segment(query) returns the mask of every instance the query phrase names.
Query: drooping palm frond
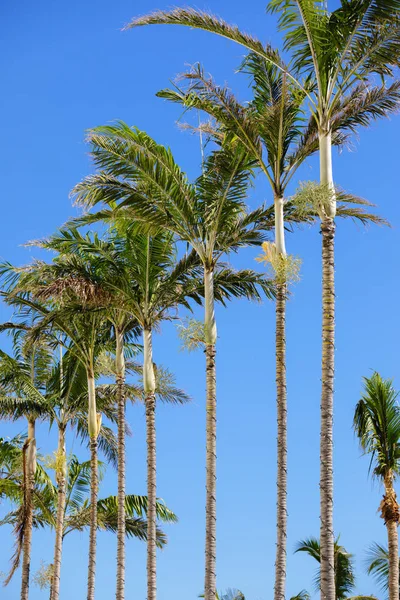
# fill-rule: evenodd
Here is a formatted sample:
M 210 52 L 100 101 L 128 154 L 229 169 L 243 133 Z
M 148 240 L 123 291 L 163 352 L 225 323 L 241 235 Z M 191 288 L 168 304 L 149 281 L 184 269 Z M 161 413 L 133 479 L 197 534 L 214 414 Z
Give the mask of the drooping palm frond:
M 400 408 L 397 401 L 398 394 L 393 387 L 392 381 L 383 379 L 376 371 L 372 376 L 364 379 L 364 392 L 356 407 L 354 418 L 354 429 L 360 441 L 361 448 L 367 453 L 371 455 L 371 465 L 374 475 L 383 479 L 389 473 L 398 474 L 400 470 Z
M 265 46 L 253 36 L 243 33 L 238 27 L 230 25 L 221 19 L 206 12 L 188 7 L 177 7 L 169 11 L 156 11 L 148 15 L 132 19 L 130 23 L 126 25 L 125 29 L 152 24 L 169 24 L 182 25 L 211 32 L 236 42 L 259 55 L 284 70 L 286 68 L 281 63 L 279 56 L 273 48 L 269 46 Z
M 370 547 L 367 552 L 365 563 L 367 573 L 373 576 L 376 581 L 383 592 L 387 592 L 389 585 L 389 553 L 386 547 L 377 543 L 373 543 Z

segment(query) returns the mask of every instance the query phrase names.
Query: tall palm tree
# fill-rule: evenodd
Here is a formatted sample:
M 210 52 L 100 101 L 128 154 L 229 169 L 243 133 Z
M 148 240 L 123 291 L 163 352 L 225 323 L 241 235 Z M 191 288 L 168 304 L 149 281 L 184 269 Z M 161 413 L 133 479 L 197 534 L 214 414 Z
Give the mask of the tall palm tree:
M 286 254 L 285 233 L 285 211 L 289 222 L 314 219 L 315 212 L 298 211 L 293 202 L 285 202 L 285 191 L 298 168 L 306 158 L 318 150 L 318 141 L 312 122 L 306 123 L 304 103 L 305 94 L 298 90 L 282 71 L 255 53 L 250 53 L 243 62 L 240 70 L 250 75 L 253 98 L 247 105 L 242 105 L 228 88 L 219 86 L 197 65 L 182 77 L 190 82 L 187 89 L 176 88 L 163 90 L 156 95 L 179 104 L 188 109 L 203 110 L 214 122 L 205 124 L 205 132 L 217 141 L 231 139 L 239 140 L 267 180 L 273 192 L 275 224 L 275 244 L 266 243 L 263 256 L 258 260 L 265 260 L 273 268 L 276 284 L 276 373 L 277 403 L 277 536 L 274 596 L 276 600 L 281 600 L 285 598 L 287 518 L 287 408 L 286 385 L 286 305 L 287 287 L 297 276 L 299 261 Z M 363 211 L 351 209 L 349 202 L 362 203 L 361 199 L 339 192 L 338 196 L 338 216 L 360 217 Z M 343 121 L 343 126 L 334 130 L 333 141 L 336 145 L 343 144 L 346 138 L 346 120 L 336 114 L 338 122 Z
M 385 492 L 379 508 L 387 529 L 389 553 L 389 600 L 397 600 L 399 595 L 399 567 L 398 526 L 400 519 L 400 510 L 394 487 L 394 481 L 400 470 L 400 407 L 397 401 L 398 394 L 395 390 L 391 380 L 383 379 L 376 371 L 370 378 L 364 378 L 364 393 L 356 406 L 354 418 L 354 428 L 364 452 L 371 455 L 371 469 L 373 466 L 373 474 L 384 484 Z
M 152 332 L 163 320 L 168 319 L 179 304 L 188 306 L 189 298 L 201 303 L 199 292 L 200 285 L 196 280 L 196 272 L 193 267 L 193 257 L 177 260 L 173 234 L 161 232 L 150 235 L 139 231 L 135 226 L 123 227 L 120 222 L 118 229 L 114 229 L 104 241 L 89 236 L 79 240 L 79 233 L 75 237 L 76 254 L 60 254 L 54 264 L 44 267 L 56 287 L 71 287 L 71 282 L 79 278 L 81 288 L 87 290 L 103 290 L 103 305 L 100 311 L 104 318 L 111 312 L 123 311 L 129 318 L 139 325 L 143 333 L 144 358 L 142 374 L 145 397 L 148 455 L 148 548 L 147 561 L 149 597 L 155 595 L 156 583 L 156 457 L 155 434 L 155 409 L 157 388 L 152 355 Z M 172 399 L 182 401 L 188 397 L 174 395 Z M 51 290 L 52 286 L 45 283 L 41 288 Z M 79 253 L 86 253 L 83 263 L 79 257 Z M 118 594 L 123 593 L 123 586 L 119 585 Z M 100 307 L 101 298 L 97 297 L 97 307 Z M 42 268 L 40 280 L 44 280 L 44 272 Z
M 97 128 L 91 132 L 92 154 L 100 172 L 84 180 L 73 189 L 78 202 L 90 207 L 100 203 L 113 205 L 111 211 L 106 209 L 96 215 L 83 218 L 82 222 L 99 219 L 112 219 L 115 213 L 140 220 L 150 225 L 162 227 L 193 247 L 190 260 L 196 259 L 200 262 L 204 278 L 203 291 L 205 302 L 204 337 L 206 348 L 207 417 L 206 432 L 206 533 L 205 556 L 205 599 L 214 600 L 216 591 L 216 372 L 215 363 L 217 332 L 214 304 L 216 299 L 223 301 L 230 296 L 259 298 L 258 285 L 271 297 L 271 282 L 249 270 L 236 272 L 220 263 L 222 255 L 246 245 L 257 245 L 264 239 L 261 231 L 271 224 L 271 211 L 259 209 L 248 214 L 244 202 L 251 175 L 252 163 L 240 147 L 213 152 L 205 161 L 202 174 L 192 185 L 174 160 L 171 151 L 159 145 L 143 131 L 130 128 L 120 121 L 115 125 Z M 145 387 L 151 383 L 152 376 L 150 371 L 145 374 Z M 146 340 L 145 326 L 145 351 L 151 351 L 150 339 Z
M 400 64 L 400 7 L 396 0 L 353 2 L 342 0 L 338 8 L 330 13 L 327 5 L 315 0 L 269 0 L 269 11 L 279 13 L 279 29 L 285 33 L 285 50 L 289 50 L 293 57 L 288 67 L 283 63 L 274 49 L 219 18 L 205 12 L 189 8 L 176 8 L 169 11 L 159 11 L 132 20 L 126 28 L 155 24 L 168 24 L 183 25 L 212 32 L 242 45 L 279 69 L 307 98 L 310 110 L 314 118 L 313 127 L 318 138 L 320 159 L 320 180 L 323 193 L 318 195 L 317 209 L 321 222 L 323 270 L 322 369 L 320 458 L 320 535 L 322 554 L 321 599 L 334 600 L 333 456 L 334 341 L 335 323 L 334 252 L 336 201 L 332 164 L 332 138 L 335 126 L 335 113 L 345 111 L 350 128 L 368 124 L 370 119 L 386 114 L 386 99 L 392 105 L 391 95 L 394 90 L 397 95 L 399 87 L 398 81 L 387 87 L 385 82 L 377 91 L 382 100 L 379 107 L 366 112 L 367 117 L 353 113 L 353 107 L 371 101 L 369 86 L 374 75 L 378 74 L 383 79 L 393 76 L 393 68 Z
M 125 352 L 126 342 L 139 334 L 139 328 L 136 319 L 122 306 L 117 304 L 105 311 L 104 316 L 113 325 L 115 348 L 115 357 L 113 373 L 116 382 L 118 418 L 118 503 L 119 509 L 117 537 L 117 581 L 116 600 L 124 600 L 125 596 L 125 492 L 126 468 L 125 446 L 126 424 L 125 418 L 126 402 L 125 392 L 126 388 L 126 367 Z M 102 243 L 96 235 L 92 237 L 82 237 L 76 229 L 64 229 L 47 240 L 35 243 L 40 247 L 58 252 L 63 258 L 57 260 L 57 277 L 64 282 L 69 278 L 79 276 L 85 276 L 88 280 L 97 272 L 96 285 L 112 287 L 114 291 L 118 284 L 115 280 L 115 273 L 105 269 L 101 260 L 102 250 Z

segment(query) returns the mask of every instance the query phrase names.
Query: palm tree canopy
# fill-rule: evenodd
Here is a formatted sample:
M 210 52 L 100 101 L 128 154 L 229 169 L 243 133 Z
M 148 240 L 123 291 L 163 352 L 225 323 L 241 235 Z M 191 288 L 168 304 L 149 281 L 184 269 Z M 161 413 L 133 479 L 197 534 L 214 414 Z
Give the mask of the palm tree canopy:
M 74 531 L 82 531 L 90 526 L 90 504 L 88 499 L 90 488 L 90 461 L 80 463 L 76 456 L 71 456 L 68 462 L 66 500 L 64 528 L 63 537 Z M 35 476 L 34 505 L 34 527 L 38 528 L 49 527 L 54 528 L 56 523 L 57 509 L 57 487 L 53 484 L 49 473 L 40 465 Z M 11 525 L 15 528 L 22 516 L 21 507 L 23 492 L 21 481 L 22 475 L 22 464 L 21 451 L 19 448 L 19 462 L 18 466 L 14 463 L 12 469 L 7 468 L 6 476 L 2 476 L 0 480 L 0 497 L 5 497 L 17 506 L 0 521 L 0 525 Z M 147 511 L 147 496 L 126 495 L 126 535 L 143 540 L 147 539 L 147 523 L 145 518 Z M 117 532 L 117 496 L 110 496 L 98 501 L 98 530 Z M 176 522 L 178 517 L 159 499 L 157 505 L 157 517 L 162 522 Z M 161 530 L 157 530 L 157 542 L 160 548 L 167 542 L 165 534 Z M 103 463 L 99 463 L 100 471 L 100 481 L 104 473 L 105 468 Z M 50 468 L 55 468 L 56 457 L 49 462 Z M 3 462 L 2 469 L 7 467 L 7 463 Z
M 338 103 L 346 92 L 377 74 L 383 77 L 393 75 L 393 69 L 399 65 L 400 47 L 399 0 L 385 0 L 381 2 L 370 0 L 363 2 L 341 0 L 339 8 L 332 12 L 315 0 L 270 0 L 268 10 L 279 14 L 279 25 L 285 36 L 285 49 L 290 51 L 293 56 L 292 63 L 286 66 L 273 48 L 264 45 L 253 36 L 241 32 L 238 27 L 230 25 L 221 19 L 203 11 L 190 8 L 175 8 L 169 11 L 158 11 L 132 20 L 125 28 L 129 28 L 151 24 L 177 24 L 208 31 L 238 43 L 279 70 L 305 94 L 319 126 L 323 126 L 332 117 Z
M 397 401 L 398 394 L 394 388 L 391 380 L 384 379 L 376 371 L 372 376 L 364 379 L 364 393 L 356 406 L 354 418 L 354 429 L 360 441 L 361 447 L 365 453 L 371 454 L 371 467 L 375 476 L 383 479 L 387 476 L 398 475 L 400 466 L 400 408 Z
M 78 203 L 92 207 L 100 203 L 110 206 L 112 210 L 103 210 L 95 215 L 84 217 L 78 222 L 85 223 L 95 220 L 113 220 L 117 212 L 125 217 L 138 219 L 145 223 L 170 229 L 181 240 L 191 244 L 204 265 L 213 268 L 222 254 L 243 246 L 260 244 L 265 238 L 264 230 L 273 228 L 273 211 L 263 208 L 247 212 L 245 201 L 254 166 L 253 161 L 236 144 L 213 152 L 205 159 L 202 175 L 192 184 L 176 163 L 170 150 L 158 144 L 144 132 L 120 122 L 113 125 L 96 128 L 90 132 L 89 139 L 92 145 L 92 155 L 99 172 L 86 178 L 74 188 L 73 192 Z

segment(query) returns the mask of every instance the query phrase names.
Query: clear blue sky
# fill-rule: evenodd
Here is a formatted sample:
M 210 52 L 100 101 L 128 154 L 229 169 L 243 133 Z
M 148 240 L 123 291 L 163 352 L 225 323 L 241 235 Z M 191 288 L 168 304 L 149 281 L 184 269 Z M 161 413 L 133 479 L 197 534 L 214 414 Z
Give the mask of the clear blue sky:
M 172 148 L 176 158 L 191 177 L 199 173 L 199 141 L 176 128 L 179 109 L 156 98 L 154 93 L 188 65 L 200 60 L 219 82 L 228 82 L 244 101 L 249 97 L 246 80 L 233 73 L 242 56 L 243 49 L 207 34 L 174 27 L 147 28 L 123 33 L 119 30 L 132 16 L 169 5 L 163 0 L 107 0 L 21 2 L 1 2 L 1 136 L 0 159 L 2 206 L 0 257 L 18 264 L 29 262 L 35 251 L 20 247 L 25 241 L 50 234 L 76 212 L 68 197 L 69 189 L 91 169 L 84 140 L 84 130 L 119 118 L 138 126 Z M 364 572 L 365 549 L 374 541 L 385 542 L 385 528 L 377 513 L 382 491 L 368 479 L 368 459 L 361 457 L 351 429 L 352 413 L 360 392 L 362 376 L 376 369 L 400 386 L 399 366 L 398 275 L 399 221 L 398 192 L 400 119 L 393 118 L 362 132 L 352 151 L 334 157 L 334 181 L 377 204 L 379 212 L 391 221 L 392 228 L 364 228 L 350 223 L 338 223 L 336 271 L 337 275 L 337 359 L 335 425 L 335 526 L 343 544 L 357 556 L 358 592 L 379 592 Z M 218 308 L 218 588 L 239 587 L 249 600 L 269 600 L 272 596 L 275 535 L 275 463 L 274 304 L 255 305 L 236 301 L 226 310 Z M 203 354 L 181 354 L 174 326 L 165 326 L 155 345 L 155 358 L 176 373 L 178 384 L 193 396 L 190 407 L 160 407 L 158 414 L 158 492 L 179 516 L 180 524 L 168 527 L 169 545 L 159 556 L 158 587 L 160 600 L 195 598 L 202 591 L 205 487 L 205 387 Z M 291 553 L 297 539 L 320 533 L 318 507 L 321 284 L 320 236 L 317 229 L 307 228 L 290 236 L 288 250 L 303 259 L 301 282 L 295 286 L 288 308 L 289 481 L 288 596 L 306 588 L 312 591 L 313 559 Z M 199 3 L 270 42 L 278 43 L 273 20 L 265 14 L 265 0 L 247 2 L 211 0 Z M 65 541 L 60 598 L 84 598 L 88 535 L 76 533 Z M 128 417 L 134 433 L 128 444 L 128 492 L 145 494 L 145 435 L 143 407 L 128 408 Z M 114 598 L 116 540 L 111 534 L 99 534 L 97 600 Z M 145 545 L 129 540 L 127 554 L 127 598 L 145 598 Z M 34 532 L 32 572 L 44 561 L 52 561 L 53 534 Z M 11 531 L 1 528 L 0 571 L 6 571 L 12 550 Z M 45 453 L 55 448 L 55 434 L 42 425 L 38 433 L 38 444 Z M 250 199 L 251 207 L 272 198 L 265 180 L 260 180 Z M 10 586 L 0 591 L 1 599 L 12 600 L 19 596 L 19 572 Z M 246 251 L 234 258 L 234 265 L 252 267 L 256 251 Z M 300 179 L 318 179 L 318 169 L 314 159 L 298 174 Z M 102 488 L 103 495 L 116 492 L 116 475 L 110 470 Z M 0 423 L 0 435 L 12 435 L 24 426 Z M 32 587 L 31 600 L 46 598 L 46 593 Z M 75 441 L 74 450 L 86 457 Z M 3 306 L 1 321 L 9 316 Z

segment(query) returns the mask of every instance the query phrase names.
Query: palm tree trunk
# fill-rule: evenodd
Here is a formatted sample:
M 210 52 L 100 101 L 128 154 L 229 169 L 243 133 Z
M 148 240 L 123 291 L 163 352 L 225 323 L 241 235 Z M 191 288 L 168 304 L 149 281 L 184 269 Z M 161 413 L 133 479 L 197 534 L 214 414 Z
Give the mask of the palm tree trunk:
M 215 362 L 217 331 L 216 326 L 214 304 L 213 269 L 205 269 L 204 273 L 205 295 L 205 315 L 206 367 L 206 527 L 205 550 L 205 600 L 215 600 L 216 596 L 216 360 Z
M 286 376 L 286 336 L 285 332 L 286 320 L 286 294 L 287 286 L 284 280 L 277 280 L 276 309 L 276 377 L 277 401 L 277 533 L 275 572 L 274 600 L 285 600 L 286 569 L 287 519 L 287 399 Z M 277 251 L 282 258 L 286 257 L 284 221 L 284 198 L 275 195 L 274 202 L 275 228 L 275 243 Z
M 380 506 L 381 512 L 387 529 L 388 539 L 389 569 L 389 600 L 398 600 L 399 596 L 399 558 L 398 535 L 398 526 L 400 518 L 400 508 L 398 504 L 396 494 L 393 485 L 393 474 L 390 472 L 386 474 L 384 481 L 385 487 L 385 494 Z
M 398 524 L 394 521 L 390 521 L 386 524 L 388 536 L 389 564 L 389 600 L 398 600 L 399 596 L 399 559 L 398 536 Z
M 66 461 L 65 438 L 65 426 L 60 425 L 58 434 L 57 467 L 56 473 L 58 497 L 57 506 L 56 528 L 53 571 L 50 600 L 58 600 L 59 598 L 62 549 L 66 500 Z
M 87 592 L 87 600 L 94 600 L 95 596 L 96 549 L 97 537 L 97 512 L 98 490 L 98 453 L 97 455 L 98 444 L 97 440 L 100 427 L 100 422 L 96 410 L 95 387 L 95 381 L 93 371 L 88 372 L 88 398 L 89 402 L 88 415 L 88 426 L 90 438 L 91 464 L 91 481 L 90 504 L 90 522 L 89 545 L 88 581 Z
M 144 358 L 143 375 L 145 398 L 146 422 L 147 446 L 147 493 L 148 499 L 147 520 L 148 524 L 147 535 L 147 600 L 156 600 L 157 591 L 156 568 L 156 503 L 157 499 L 156 488 L 156 452 L 155 399 L 155 378 L 152 353 L 152 331 L 146 327 L 143 332 L 144 350 Z
M 125 369 L 123 333 L 116 330 L 116 368 L 117 374 L 116 378 L 117 388 L 118 418 L 118 518 L 117 541 L 117 577 L 116 600 L 124 600 L 125 596 L 125 532 L 126 528 L 125 521 L 125 490 L 126 476 L 125 453 Z
M 321 423 L 320 450 L 320 535 L 321 557 L 321 600 L 335 600 L 334 544 L 333 513 L 333 406 L 334 384 L 335 302 L 334 273 L 334 246 L 335 226 L 334 219 L 326 218 L 321 222 L 322 244 L 323 279 L 322 363 Z
M 21 600 L 28 600 L 29 594 L 30 573 L 31 553 L 31 547 L 33 523 L 33 498 L 35 481 L 36 463 L 36 450 L 35 427 L 35 420 L 28 420 L 28 437 L 25 443 L 24 455 L 24 459 L 25 484 L 24 488 L 25 520 L 23 544 L 23 557 L 22 570 L 21 593 Z
M 278 283 L 276 290 L 276 376 L 277 398 L 277 537 L 275 571 L 275 577 L 274 600 L 285 600 L 286 566 L 287 522 L 287 400 L 286 377 L 286 338 L 285 334 L 286 288 L 286 283 Z

